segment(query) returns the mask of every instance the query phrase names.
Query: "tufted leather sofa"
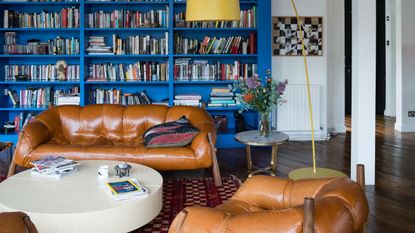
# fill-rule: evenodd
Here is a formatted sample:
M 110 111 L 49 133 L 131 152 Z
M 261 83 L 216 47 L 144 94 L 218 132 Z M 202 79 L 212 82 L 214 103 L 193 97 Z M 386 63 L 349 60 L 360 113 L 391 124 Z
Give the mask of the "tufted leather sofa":
M 192 107 L 177 106 L 171 108 L 159 105 L 141 105 L 125 107 L 120 105 L 90 105 L 85 107 L 73 106 L 62 106 L 50 108 L 37 116 L 35 120 L 28 124 L 20 134 L 16 148 L 14 160 L 16 164 L 25 167 L 30 167 L 30 162 L 48 155 L 64 156 L 76 160 L 116 160 L 142 164 L 158 170 L 186 170 L 212 167 L 214 151 L 207 137 L 210 133 L 214 146 L 216 136 L 214 123 L 211 117 L 205 110 Z M 185 115 L 194 127 L 198 128 L 200 132 L 189 146 L 177 148 L 145 148 L 143 141 L 143 134 L 149 127 L 162 123 L 176 120 Z
M 223 233 L 227 232 L 242 233 L 284 233 L 288 232 L 343 233 L 362 232 L 368 215 L 368 204 L 363 190 L 360 185 L 347 178 L 339 178 L 304 180 L 293 181 L 288 179 L 260 176 L 254 176 L 246 181 L 229 201 L 215 208 L 197 207 L 188 207 L 179 214 L 172 223 L 169 233 Z M 314 198 L 313 225 L 309 231 L 303 229 L 305 218 L 304 197 Z

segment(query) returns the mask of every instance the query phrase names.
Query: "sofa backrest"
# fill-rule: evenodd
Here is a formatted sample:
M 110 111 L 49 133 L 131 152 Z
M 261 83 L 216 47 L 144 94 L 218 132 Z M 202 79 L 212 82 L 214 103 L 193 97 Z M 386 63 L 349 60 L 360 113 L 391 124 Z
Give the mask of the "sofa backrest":
M 52 140 L 62 143 L 87 145 L 92 144 L 96 145 L 114 143 L 112 144 L 123 143 L 141 143 L 143 140 L 142 136 L 147 129 L 155 125 L 170 121 L 176 120 L 185 115 L 194 126 L 201 129 L 207 125 L 211 128 L 213 123 L 209 115 L 202 109 L 190 107 L 170 107 L 159 105 L 139 105 L 126 107 L 119 105 L 89 105 L 84 107 L 74 106 L 60 106 L 49 109 L 36 118 L 47 124 L 52 136 Z

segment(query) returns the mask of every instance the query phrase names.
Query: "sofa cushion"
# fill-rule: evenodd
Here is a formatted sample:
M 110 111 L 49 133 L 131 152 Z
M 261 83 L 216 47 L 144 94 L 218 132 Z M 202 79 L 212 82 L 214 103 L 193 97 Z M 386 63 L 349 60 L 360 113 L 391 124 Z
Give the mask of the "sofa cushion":
M 199 130 L 191 126 L 190 122 L 187 118 L 183 116 L 179 120 L 165 123 L 154 126 L 148 129 L 144 134 L 145 146 L 149 148 L 162 147 L 176 147 L 185 146 L 192 142 L 193 138 L 199 133 Z

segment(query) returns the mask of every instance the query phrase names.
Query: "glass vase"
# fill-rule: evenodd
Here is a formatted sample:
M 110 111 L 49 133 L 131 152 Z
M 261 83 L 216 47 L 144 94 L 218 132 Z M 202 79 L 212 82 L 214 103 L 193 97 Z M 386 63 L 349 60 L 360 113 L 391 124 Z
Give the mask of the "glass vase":
M 260 114 L 259 130 L 260 136 L 264 137 L 268 137 L 271 133 L 270 115 L 269 113 L 260 113 L 259 116 Z

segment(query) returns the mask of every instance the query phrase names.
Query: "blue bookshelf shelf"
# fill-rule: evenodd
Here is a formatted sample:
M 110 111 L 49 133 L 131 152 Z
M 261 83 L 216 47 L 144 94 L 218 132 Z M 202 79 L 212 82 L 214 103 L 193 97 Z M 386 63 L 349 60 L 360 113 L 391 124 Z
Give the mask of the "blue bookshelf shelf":
M 67 31 L 69 32 L 71 31 L 76 32 L 81 30 L 78 28 L 0 28 L 0 31 L 12 31 L 21 32 L 19 31 L 28 32 L 36 32 L 40 31 L 53 32 L 63 32 Z
M 88 85 L 162 85 L 169 85 L 169 82 L 165 82 L 145 81 L 121 81 L 86 81 L 85 84 Z
M 156 58 L 167 58 L 170 56 L 166 55 L 160 55 L 142 54 L 130 54 L 126 55 L 86 55 L 83 57 L 90 58 L 149 58 L 147 59 Z
M 174 28 L 175 31 L 191 31 L 198 32 L 202 31 L 207 32 L 205 31 L 222 32 L 220 31 L 229 32 L 233 32 L 231 33 L 240 32 L 245 32 L 247 31 L 252 32 L 257 31 L 257 28 Z
M 78 58 L 81 56 L 79 55 L 43 55 L 25 54 L 0 54 L 0 58 L 36 58 L 34 59 L 43 58 Z
M 241 58 L 256 58 L 259 56 L 256 54 L 175 54 L 174 57 L 181 58 L 221 58 L 236 58 L 234 59 Z
M 110 32 L 114 31 L 118 31 L 129 32 L 129 31 L 134 32 L 167 32 L 170 30 L 167 28 L 86 28 L 83 30 L 88 31 L 98 32 L 101 31 L 110 31 Z
M 175 27 L 175 14 L 184 12 L 186 2 L 177 2 L 173 0 L 145 2 L 106 2 L 79 0 L 79 2 L 0 2 L 0 34 L 1 48 L 3 48 L 6 32 L 16 32 L 17 44 L 24 44 L 29 40 L 34 39 L 44 42 L 60 37 L 65 38 L 79 38 L 80 55 L 45 55 L 23 54 L 0 54 L 0 93 L 11 90 L 23 90 L 34 88 L 53 87 L 54 90 L 62 89 L 79 88 L 81 100 L 80 105 L 88 105 L 91 92 L 97 89 L 108 90 L 117 89 L 126 94 L 144 90 L 156 101 L 168 99 L 171 106 L 176 94 L 200 93 L 206 103 L 213 87 L 225 87 L 235 81 L 178 81 L 174 80 L 175 72 L 175 61 L 180 60 L 206 60 L 210 64 L 235 65 L 237 60 L 240 64 L 257 64 L 257 69 L 260 76 L 264 76 L 267 69 L 271 68 L 271 0 L 240 0 L 241 10 L 256 9 L 256 28 L 191 28 Z M 112 34 L 116 34 L 121 39 L 125 39 L 132 35 L 150 35 L 152 39 L 161 40 L 167 35 L 168 47 L 168 54 L 89 55 L 86 50 L 90 36 L 103 36 L 107 46 L 113 47 Z M 109 13 L 115 10 L 138 10 L 143 13 L 151 10 L 164 11 L 169 7 L 169 13 L 167 18 L 169 27 L 165 28 L 150 27 L 132 28 L 88 28 L 88 14 L 98 11 Z M 176 48 L 176 34 L 183 38 L 203 40 L 204 36 L 217 37 L 241 37 L 248 40 L 251 34 L 256 34 L 256 48 L 257 54 L 175 54 Z M 64 8 L 71 8 L 73 7 L 79 8 L 80 15 L 79 28 L 4 28 L 4 10 L 19 12 L 60 12 Z M 144 64 L 158 64 L 167 63 L 167 81 L 128 81 L 124 82 L 116 81 L 87 81 L 90 75 L 90 67 L 94 67 L 123 64 L 125 70 L 139 63 Z M 7 81 L 5 75 L 5 66 L 22 65 L 55 65 L 59 60 L 64 60 L 69 65 L 79 65 L 79 80 L 63 81 Z M 227 115 L 229 130 L 218 134 L 218 147 L 237 147 L 242 145 L 234 141 L 235 127 L 234 113 L 238 111 L 239 107 L 208 107 L 207 111 L 213 115 Z M 47 106 L 38 108 L 34 107 L 12 107 L 10 97 L 6 95 L 0 95 L 0 102 L 3 106 L 0 110 L 0 127 L 6 121 L 12 120 L 21 113 L 38 112 L 45 110 Z M 254 112 L 248 112 L 243 114 L 247 124 L 257 126 L 258 118 Z M 17 141 L 17 133 L 4 134 L 0 134 L 0 141 Z
M 168 5 L 169 3 L 168 1 L 162 2 L 113 2 L 115 1 L 109 2 L 98 2 L 100 1 L 94 2 L 90 1 L 86 1 L 85 4 L 86 5 Z
M 0 81 L 0 85 L 79 85 L 80 83 L 80 81 Z
M 37 5 L 41 6 L 46 5 L 80 5 L 80 2 L 0 2 L 0 5 L 32 5 L 37 6 Z
M 41 108 L 33 107 L 23 107 L 15 106 L 17 107 L 10 106 L 12 107 L 3 107 L 5 108 L 0 107 L 0 111 L 43 111 L 47 109 L 47 107 L 39 107 Z
M 201 84 L 206 85 L 210 85 L 214 84 L 217 85 L 224 84 L 222 85 L 231 84 L 235 82 L 233 81 L 199 81 L 195 80 L 197 81 L 174 81 L 174 84 L 177 85 L 196 85 Z

